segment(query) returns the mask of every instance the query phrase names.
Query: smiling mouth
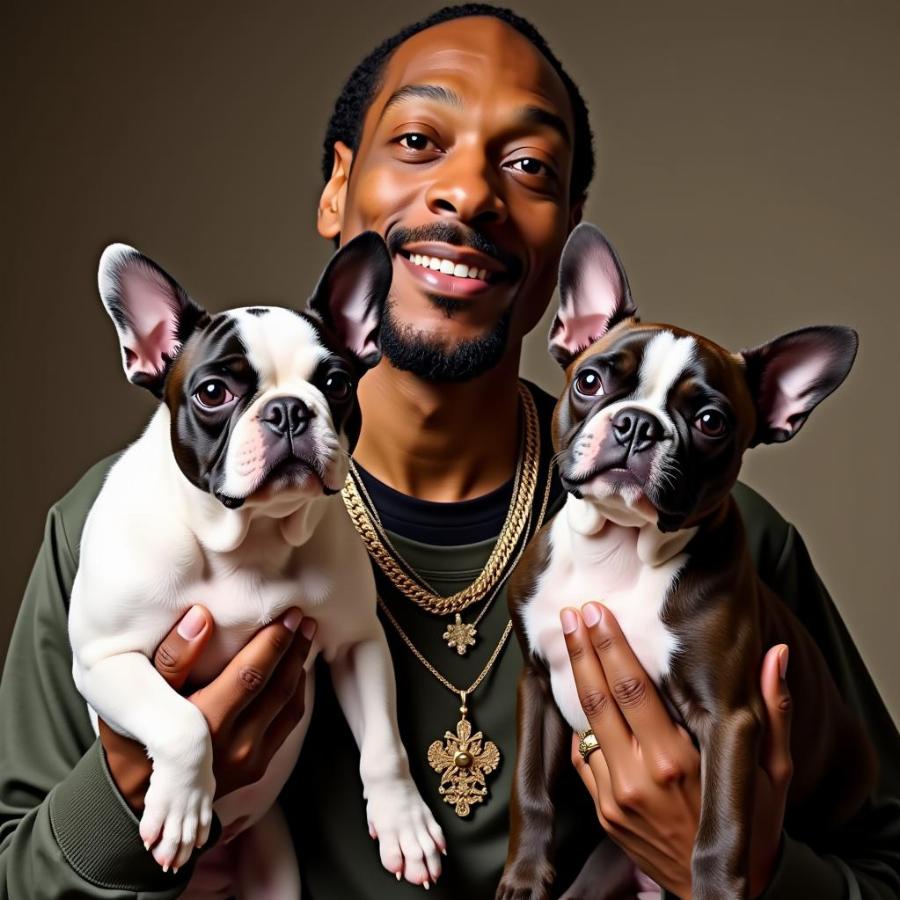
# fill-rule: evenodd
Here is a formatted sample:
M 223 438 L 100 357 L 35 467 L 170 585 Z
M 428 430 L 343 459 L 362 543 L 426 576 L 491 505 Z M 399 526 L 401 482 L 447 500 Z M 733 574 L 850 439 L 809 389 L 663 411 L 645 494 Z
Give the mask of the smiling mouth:
M 423 280 L 431 289 L 440 292 L 442 288 L 453 294 L 473 294 L 507 281 L 511 280 L 511 268 L 499 260 L 482 252 L 465 247 L 443 243 L 417 242 L 398 248 L 397 253 L 406 263 L 412 274 Z
M 412 253 L 408 251 L 400 251 L 401 255 L 415 265 L 427 270 L 463 279 L 478 280 L 484 282 L 490 282 L 491 277 L 495 277 L 495 273 L 488 273 L 487 269 L 473 264 L 471 266 L 461 262 L 455 262 L 448 258 L 424 254 Z

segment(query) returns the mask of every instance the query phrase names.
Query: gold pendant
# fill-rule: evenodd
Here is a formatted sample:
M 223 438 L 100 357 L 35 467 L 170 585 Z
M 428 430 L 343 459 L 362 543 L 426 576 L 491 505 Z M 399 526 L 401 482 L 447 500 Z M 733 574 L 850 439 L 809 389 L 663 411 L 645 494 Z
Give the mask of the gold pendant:
M 477 632 L 475 626 L 471 624 L 463 623 L 458 612 L 455 617 L 455 622 L 448 626 L 442 637 L 448 644 L 451 649 L 455 648 L 458 654 L 462 656 L 466 654 L 469 647 L 475 645 Z
M 467 816 L 473 806 L 484 801 L 488 794 L 485 776 L 496 770 L 500 762 L 500 751 L 492 741 L 484 741 L 481 731 L 473 735 L 471 723 L 467 719 L 466 692 L 461 692 L 460 720 L 456 727 L 456 734 L 445 732 L 444 743 L 434 741 L 428 749 L 428 762 L 434 770 L 441 773 L 439 792 L 445 802 L 452 806 L 459 817 Z

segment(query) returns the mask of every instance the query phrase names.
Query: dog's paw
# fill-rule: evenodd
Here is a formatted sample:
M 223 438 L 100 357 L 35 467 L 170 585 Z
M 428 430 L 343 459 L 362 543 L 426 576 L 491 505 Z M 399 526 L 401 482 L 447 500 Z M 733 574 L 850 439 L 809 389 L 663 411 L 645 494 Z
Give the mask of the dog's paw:
M 528 860 L 523 863 L 508 867 L 504 873 L 499 886 L 495 895 L 495 900 L 548 900 L 555 875 L 553 867 L 548 863 L 540 864 L 533 860 Z
M 185 772 L 176 766 L 155 762 L 144 804 L 139 832 L 142 840 L 164 871 L 176 870 L 187 862 L 195 848 L 203 846 L 207 841 L 211 825 L 215 783 L 211 764 L 203 766 L 191 777 L 185 777 Z
M 398 878 L 428 888 L 441 874 L 441 854 L 446 853 L 446 843 L 443 832 L 419 794 L 410 778 L 367 787 L 367 813 L 370 835 L 378 840 L 382 865 Z

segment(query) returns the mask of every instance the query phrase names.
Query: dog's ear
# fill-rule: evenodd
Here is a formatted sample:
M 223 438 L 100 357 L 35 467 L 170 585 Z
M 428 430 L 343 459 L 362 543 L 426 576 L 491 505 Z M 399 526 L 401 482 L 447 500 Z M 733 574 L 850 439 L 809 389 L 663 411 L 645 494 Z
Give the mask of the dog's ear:
M 392 281 L 393 270 L 389 252 L 382 237 L 374 231 L 365 231 L 337 251 L 327 265 L 309 302 L 309 310 L 317 316 L 340 344 L 345 347 L 366 367 L 374 366 L 381 357 L 379 337 L 382 314 Z
M 784 335 L 751 350 L 740 351 L 746 366 L 746 377 L 757 408 L 757 430 L 750 444 L 785 442 L 792 438 L 800 429 L 814 408 L 843 382 L 852 367 L 858 347 L 858 334 L 852 329 L 840 326 L 819 326 L 801 329 Z
M 130 381 L 161 397 L 165 378 L 172 361 L 197 325 L 208 318 L 207 313 L 191 300 L 183 288 L 157 264 L 130 246 L 116 243 L 107 247 L 101 256 L 98 274 L 98 286 L 102 301 L 115 325 L 119 338 L 125 372 Z
M 560 307 L 551 327 L 549 338 L 549 351 L 564 369 L 583 350 L 624 319 L 637 316 L 637 311 L 632 299 L 626 274 L 616 251 L 597 227 L 583 222 L 573 230 L 562 252 L 559 279 Z

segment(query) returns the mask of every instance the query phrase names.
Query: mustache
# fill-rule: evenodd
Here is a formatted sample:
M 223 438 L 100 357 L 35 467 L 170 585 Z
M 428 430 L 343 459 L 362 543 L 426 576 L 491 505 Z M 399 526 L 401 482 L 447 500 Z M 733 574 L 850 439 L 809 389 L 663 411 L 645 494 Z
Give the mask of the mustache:
M 470 248 L 493 258 L 503 265 L 509 277 L 513 279 L 517 277 L 521 268 L 519 260 L 514 256 L 502 250 L 491 240 L 479 231 L 449 222 L 437 222 L 415 227 L 396 226 L 385 238 L 389 250 L 393 256 L 408 243 L 429 241 L 446 243 L 453 246 Z

